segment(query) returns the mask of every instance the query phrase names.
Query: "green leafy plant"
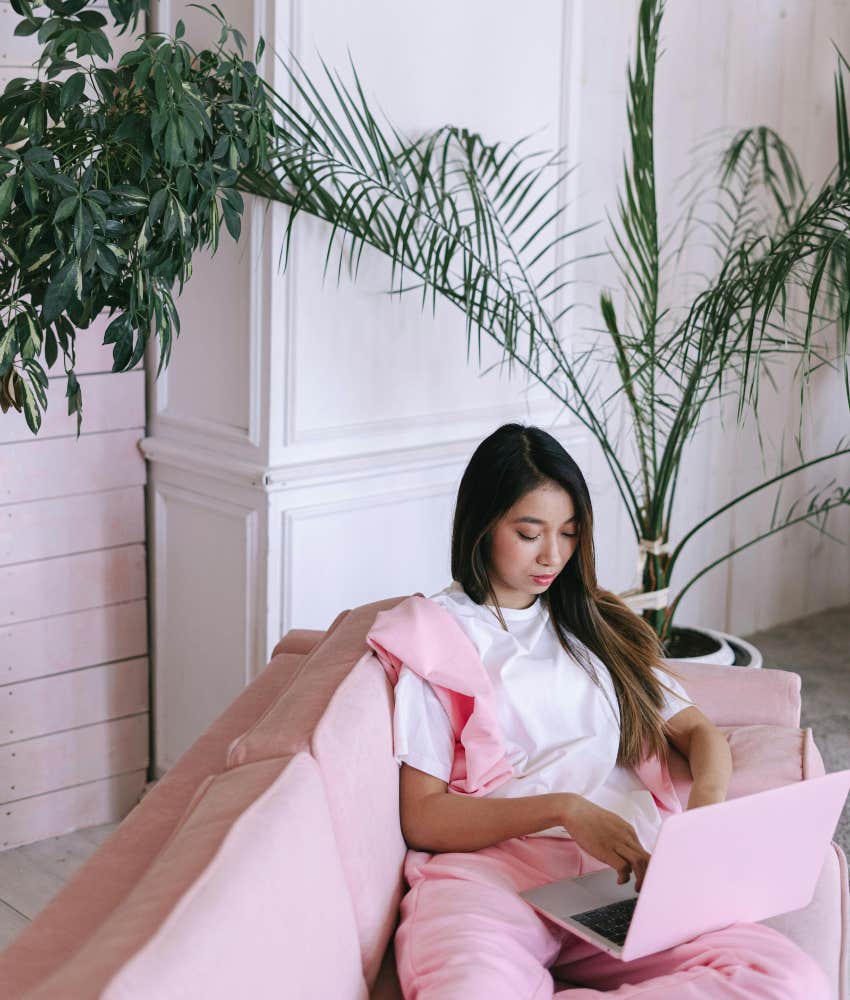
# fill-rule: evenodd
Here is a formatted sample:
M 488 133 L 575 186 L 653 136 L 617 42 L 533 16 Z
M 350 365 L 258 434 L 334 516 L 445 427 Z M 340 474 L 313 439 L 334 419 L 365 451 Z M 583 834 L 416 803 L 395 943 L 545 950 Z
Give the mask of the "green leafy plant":
M 42 49 L 35 79 L 12 78 L 0 101 L 0 407 L 23 409 L 30 429 L 37 433 L 46 404 L 47 374 L 61 355 L 67 379 L 68 413 L 82 417 L 82 395 L 75 371 L 75 336 L 104 311 L 112 317 L 103 342 L 113 344 L 113 371 L 125 371 L 139 364 L 151 331 L 159 338 L 161 368 L 167 364 L 179 321 L 172 290 L 189 279 L 193 254 L 201 245 L 216 249 L 222 220 L 233 238 L 239 238 L 243 200 L 236 185 L 241 169 L 261 166 L 274 128 L 254 63 L 243 58 L 244 38 L 221 17 L 218 48 L 197 53 L 185 40 L 180 22 L 172 41 L 159 34 L 145 37 L 112 68 L 103 65 L 112 55 L 102 12 L 85 10 L 88 0 L 51 0 L 45 5 L 13 0 L 12 7 L 24 17 L 16 29 L 18 35 L 37 34 Z M 110 0 L 112 16 L 127 29 L 147 7 L 147 0 Z
M 628 77 L 629 150 L 611 248 L 624 281 L 599 299 L 603 326 L 588 347 L 564 342 L 574 261 L 563 255 L 577 231 L 561 231 L 566 206 L 558 201 L 569 171 L 562 152 L 527 152 L 526 142 L 488 144 L 478 133 L 451 125 L 411 138 L 373 113 L 353 64 L 351 84 L 324 65 L 325 94 L 292 57 L 286 65 L 295 97 L 292 103 L 270 88 L 240 55 L 245 41 L 224 22 L 218 49 L 195 52 L 180 37 L 150 36 L 112 70 L 64 65 L 65 50 L 99 27 L 82 23 L 82 0 L 50 0 L 51 17 L 38 18 L 25 0 L 13 0 L 27 30 L 39 31 L 48 79 L 67 69 L 72 74 L 63 84 L 12 81 L 0 102 L 0 242 L 14 251 L 0 273 L 0 392 L 26 394 L 28 421 L 35 432 L 43 399 L 42 347 L 49 368 L 56 355 L 49 330 L 63 351 L 72 399 L 73 337 L 102 309 L 118 313 L 107 331 L 118 371 L 138 363 L 151 329 L 161 340 L 160 371 L 179 327 L 171 289 L 189 277 L 192 253 L 200 245 L 216 246 L 221 220 L 237 239 L 243 192 L 290 208 L 281 261 L 287 266 L 295 218 L 302 212 L 329 223 L 325 272 L 336 248 L 338 281 L 345 261 L 355 280 L 367 244 L 391 260 L 390 292 L 450 301 L 465 313 L 468 347 L 484 333 L 500 344 L 511 371 L 515 364 L 544 385 L 597 441 L 626 508 L 644 562 L 641 585 L 625 597 L 648 617 L 672 653 L 673 616 L 684 593 L 707 571 L 755 542 L 797 522 L 823 529 L 829 511 L 850 501 L 850 490 L 830 484 L 780 515 L 776 509 L 761 535 L 719 556 L 670 597 L 670 578 L 684 547 L 696 533 L 735 505 L 809 467 L 850 453 L 846 444 L 770 476 L 687 530 L 673 548 L 668 536 L 683 454 L 709 402 L 737 391 L 739 413 L 757 412 L 759 383 L 770 359 L 798 356 L 800 385 L 826 362 L 847 374 L 848 250 L 843 222 L 850 204 L 850 141 L 841 65 L 835 80 L 840 162 L 818 193 L 808 197 L 793 155 L 777 134 L 761 127 L 738 134 L 720 161 L 712 196 L 719 213 L 710 225 L 718 266 L 684 308 L 662 307 L 664 246 L 656 204 L 653 119 L 654 85 L 663 8 L 661 0 L 642 0 L 636 55 Z M 125 24 L 144 7 L 141 0 L 111 6 L 116 23 Z M 624 442 L 612 428 L 622 405 L 630 411 L 632 439 Z M 86 97 L 62 103 L 62 89 L 81 72 Z M 601 375 L 612 370 L 618 381 L 612 392 Z M 824 353 L 833 333 L 837 344 L 832 359 Z

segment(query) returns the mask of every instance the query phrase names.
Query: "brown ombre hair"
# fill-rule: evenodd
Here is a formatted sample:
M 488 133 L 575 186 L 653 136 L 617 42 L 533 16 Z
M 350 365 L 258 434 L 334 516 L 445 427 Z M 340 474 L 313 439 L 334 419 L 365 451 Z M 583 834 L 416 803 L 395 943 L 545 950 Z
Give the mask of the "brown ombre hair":
M 663 662 L 663 648 L 653 629 L 616 595 L 599 587 L 596 578 L 592 504 L 584 477 L 574 460 L 554 437 L 540 428 L 511 423 L 500 427 L 477 446 L 461 478 L 454 515 L 451 558 L 451 574 L 476 604 L 492 604 L 503 629 L 508 630 L 489 577 L 491 532 L 498 521 L 526 494 L 542 485 L 557 484 L 569 493 L 575 508 L 578 542 L 576 551 L 548 589 L 538 597 L 547 607 L 561 645 L 602 688 L 588 649 L 609 669 L 619 705 L 620 737 L 617 764 L 630 768 L 653 753 L 666 761 L 668 745 L 660 710 L 664 702 L 662 689 L 671 690 L 657 679 L 652 668 L 659 667 L 674 677 L 680 676 Z

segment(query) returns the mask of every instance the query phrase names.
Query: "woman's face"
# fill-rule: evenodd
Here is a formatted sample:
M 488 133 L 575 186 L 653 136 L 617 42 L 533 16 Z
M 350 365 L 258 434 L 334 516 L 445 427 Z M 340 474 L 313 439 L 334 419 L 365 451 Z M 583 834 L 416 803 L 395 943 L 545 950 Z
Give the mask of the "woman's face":
M 496 523 L 491 533 L 491 551 L 490 578 L 500 607 L 519 609 L 529 607 L 540 593 L 544 592 L 566 565 L 578 546 L 578 528 L 572 496 L 560 485 L 549 483 L 527 493 Z M 534 577 L 547 577 L 543 581 Z

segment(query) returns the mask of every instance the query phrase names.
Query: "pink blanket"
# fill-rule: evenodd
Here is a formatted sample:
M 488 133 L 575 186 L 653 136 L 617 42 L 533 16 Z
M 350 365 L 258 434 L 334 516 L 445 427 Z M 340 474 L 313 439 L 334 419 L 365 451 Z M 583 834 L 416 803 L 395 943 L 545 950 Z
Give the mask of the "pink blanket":
M 393 685 L 397 682 L 402 663 L 429 682 L 451 721 L 455 737 L 455 754 L 448 791 L 482 797 L 509 779 L 513 774 L 498 725 L 492 685 L 476 648 L 447 609 L 417 593 L 377 615 L 366 641 L 375 652 Z M 671 813 L 680 813 L 682 808 L 665 763 L 655 755 L 646 757 L 633 771 L 653 796 L 659 809 Z

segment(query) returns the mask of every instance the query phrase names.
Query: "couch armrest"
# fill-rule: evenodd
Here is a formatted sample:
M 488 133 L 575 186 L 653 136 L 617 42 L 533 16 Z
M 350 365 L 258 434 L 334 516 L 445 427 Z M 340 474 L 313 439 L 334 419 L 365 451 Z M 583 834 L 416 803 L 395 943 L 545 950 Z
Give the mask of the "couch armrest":
M 731 666 L 672 659 L 667 661 L 673 669 L 681 675 L 682 683 L 689 695 L 716 726 L 775 725 L 799 728 L 801 708 L 801 679 L 799 674 L 785 670 Z
M 293 653 L 303 655 L 310 653 L 318 643 L 331 635 L 334 631 L 346 618 L 350 613 L 350 609 L 345 609 L 339 613 L 326 630 L 302 629 L 292 629 L 277 643 L 272 652 L 270 660 L 281 653 Z
M 309 653 L 314 647 L 326 634 L 326 630 L 298 629 L 291 629 L 284 637 L 279 640 L 272 653 L 272 658 L 281 653 L 290 653 L 302 655 Z

